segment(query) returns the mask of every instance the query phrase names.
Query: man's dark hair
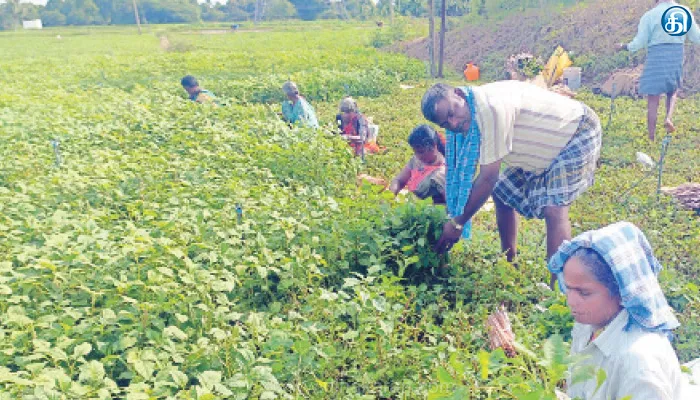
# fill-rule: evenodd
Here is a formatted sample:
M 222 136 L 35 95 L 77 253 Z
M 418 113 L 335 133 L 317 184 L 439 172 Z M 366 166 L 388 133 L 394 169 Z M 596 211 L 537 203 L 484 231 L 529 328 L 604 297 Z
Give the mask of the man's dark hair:
M 199 84 L 197 80 L 194 76 L 190 75 L 186 75 L 188 76 L 183 77 L 181 81 L 181 85 L 184 87 L 189 88 L 199 86 Z
M 443 83 L 437 83 L 430 88 L 424 95 L 421 102 L 421 110 L 425 118 L 433 123 L 437 123 L 436 107 L 439 102 L 446 97 L 452 91 L 454 91 L 454 87 Z

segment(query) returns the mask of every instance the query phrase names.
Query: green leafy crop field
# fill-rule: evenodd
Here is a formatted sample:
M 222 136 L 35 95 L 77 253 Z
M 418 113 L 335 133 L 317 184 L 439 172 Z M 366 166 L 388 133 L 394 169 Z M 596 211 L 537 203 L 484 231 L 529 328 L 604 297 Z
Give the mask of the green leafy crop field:
M 355 184 L 358 172 L 391 178 L 412 155 L 405 139 L 413 126 L 422 122 L 418 103 L 427 85 L 424 63 L 371 48 L 376 28 L 370 25 L 318 24 L 291 28 L 272 25 L 232 33 L 204 34 L 185 27 L 151 28 L 139 37 L 131 28 L 81 28 L 0 34 L 0 295 L 0 399 L 277 399 L 551 398 L 566 368 L 567 341 L 572 321 L 563 297 L 536 284 L 547 280 L 543 222 L 521 221 L 519 268 L 510 265 L 499 252 L 494 214 L 482 211 L 475 219 L 474 241 L 458 246 L 449 257 L 449 269 L 431 250 L 445 210 L 407 198 L 394 199 L 373 186 Z M 659 145 L 645 142 L 645 103 L 619 99 L 606 136 L 596 185 L 571 208 L 575 233 L 621 220 L 630 220 L 644 229 L 664 266 L 661 283 L 682 324 L 674 344 L 682 362 L 700 356 L 700 218 L 664 197 L 656 199 L 654 178 L 625 193 L 645 172 L 635 161 L 636 150 L 658 157 Z M 380 125 L 380 143 L 389 148 L 387 154 L 370 156 L 365 164 L 351 156 L 346 144 L 326 130 L 289 129 L 278 118 L 281 83 L 292 77 L 316 107 L 323 126 L 331 127 L 342 94 L 357 96 L 360 107 Z M 700 117 L 700 98 L 681 99 L 677 113 L 677 131 L 670 148 L 663 180 L 666 186 L 700 180 L 700 143 L 696 124 Z M 484 320 L 501 304 L 507 305 L 521 354 L 509 360 L 501 350 L 489 352 Z M 190 103 L 178 83 L 184 74 L 194 74 L 226 104 L 216 108 Z M 580 95 L 607 123 L 610 101 L 583 91 Z

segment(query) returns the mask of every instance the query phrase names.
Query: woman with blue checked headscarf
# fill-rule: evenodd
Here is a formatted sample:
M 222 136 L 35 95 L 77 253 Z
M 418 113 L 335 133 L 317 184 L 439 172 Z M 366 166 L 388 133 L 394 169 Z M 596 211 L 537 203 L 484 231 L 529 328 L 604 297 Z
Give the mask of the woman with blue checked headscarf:
M 568 212 L 570 205 L 593 184 L 596 165 L 600 153 L 602 130 L 597 115 L 585 104 L 528 83 L 515 81 L 502 81 L 479 86 L 455 88 L 445 84 L 435 84 L 423 96 L 421 110 L 426 119 L 446 129 L 446 201 L 451 220 L 444 225 L 442 235 L 436 245 L 436 252 L 448 251 L 461 237 L 469 237 L 470 231 L 469 221 L 491 195 L 494 201 L 501 246 L 509 262 L 513 261 L 516 254 L 518 215 L 545 220 L 547 232 L 547 258 L 551 256 L 563 241 L 571 238 L 571 227 Z M 502 163 L 508 166 L 501 172 Z
M 569 241 L 564 242 L 549 262 L 549 270 L 558 276 L 560 288 L 565 292 L 571 312 L 576 322 L 572 334 L 572 355 L 576 356 L 570 371 L 568 386 L 569 397 L 589 400 L 619 400 L 623 399 L 644 400 L 690 400 L 690 385 L 684 383 L 678 360 L 669 340 L 672 330 L 678 327 L 679 323 L 660 288 L 657 278 L 661 265 L 655 257 L 645 236 L 634 224 L 621 222 L 597 230 L 586 232 Z M 592 370 L 604 369 L 605 379 L 599 387 Z M 591 375 L 589 380 L 576 379 L 587 371 Z

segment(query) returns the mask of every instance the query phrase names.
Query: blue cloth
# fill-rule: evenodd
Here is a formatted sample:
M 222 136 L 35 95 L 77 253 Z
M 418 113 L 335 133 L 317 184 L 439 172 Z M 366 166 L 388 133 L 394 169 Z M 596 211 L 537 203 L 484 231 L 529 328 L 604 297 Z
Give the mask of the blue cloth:
M 548 267 L 552 273 L 557 274 L 561 291 L 566 292 L 563 274 L 564 266 L 573 253 L 582 248 L 587 248 L 596 252 L 609 265 L 618 284 L 623 306 L 630 316 L 626 329 L 635 324 L 648 331 L 665 333 L 670 335 L 670 331 L 680 325 L 667 302 L 656 277 L 662 267 L 654 256 L 650 245 L 644 234 L 634 225 L 628 222 L 619 222 L 600 229 L 582 233 L 570 241 L 565 241 L 551 258 Z
M 662 17 L 668 8 L 680 5 L 674 2 L 663 2 L 646 12 L 640 20 L 638 27 L 638 32 L 634 39 L 627 45 L 627 49 L 631 52 L 637 51 L 643 48 L 661 44 L 683 44 L 686 38 L 692 42 L 696 43 L 700 43 L 700 29 L 691 11 L 692 25 L 690 30 L 687 34 L 680 36 L 672 36 L 666 33 L 661 25 Z M 682 6 L 683 8 L 688 9 L 688 7 Z
M 446 162 L 447 166 L 446 181 L 446 203 L 449 215 L 453 217 L 461 215 L 470 195 L 474 177 L 478 164 L 481 136 L 476 119 L 476 115 L 472 89 L 468 87 L 459 88 L 464 92 L 466 101 L 469 106 L 472 119 L 468 133 L 456 133 L 449 130 L 446 131 Z M 468 240 L 471 236 L 471 220 L 464 225 L 462 237 Z
M 298 101 L 293 105 L 291 101 L 287 100 L 282 103 L 282 113 L 287 121 L 293 124 L 300 123 L 304 126 L 314 128 L 318 128 L 319 126 L 315 112 L 313 108 L 303 97 L 299 97 Z
M 649 47 L 646 61 L 644 65 L 644 69 L 639 81 L 639 93 L 646 95 L 657 95 L 675 92 L 681 86 L 684 56 L 684 44 L 660 44 Z

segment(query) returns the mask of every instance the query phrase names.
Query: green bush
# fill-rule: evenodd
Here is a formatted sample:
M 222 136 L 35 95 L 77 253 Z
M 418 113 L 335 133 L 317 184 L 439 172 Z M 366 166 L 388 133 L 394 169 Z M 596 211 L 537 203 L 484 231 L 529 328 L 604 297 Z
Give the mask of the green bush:
M 375 30 L 374 34 L 370 42 L 371 46 L 377 48 L 381 48 L 406 39 L 407 29 L 403 21 L 398 21 L 391 25 L 382 27 Z

